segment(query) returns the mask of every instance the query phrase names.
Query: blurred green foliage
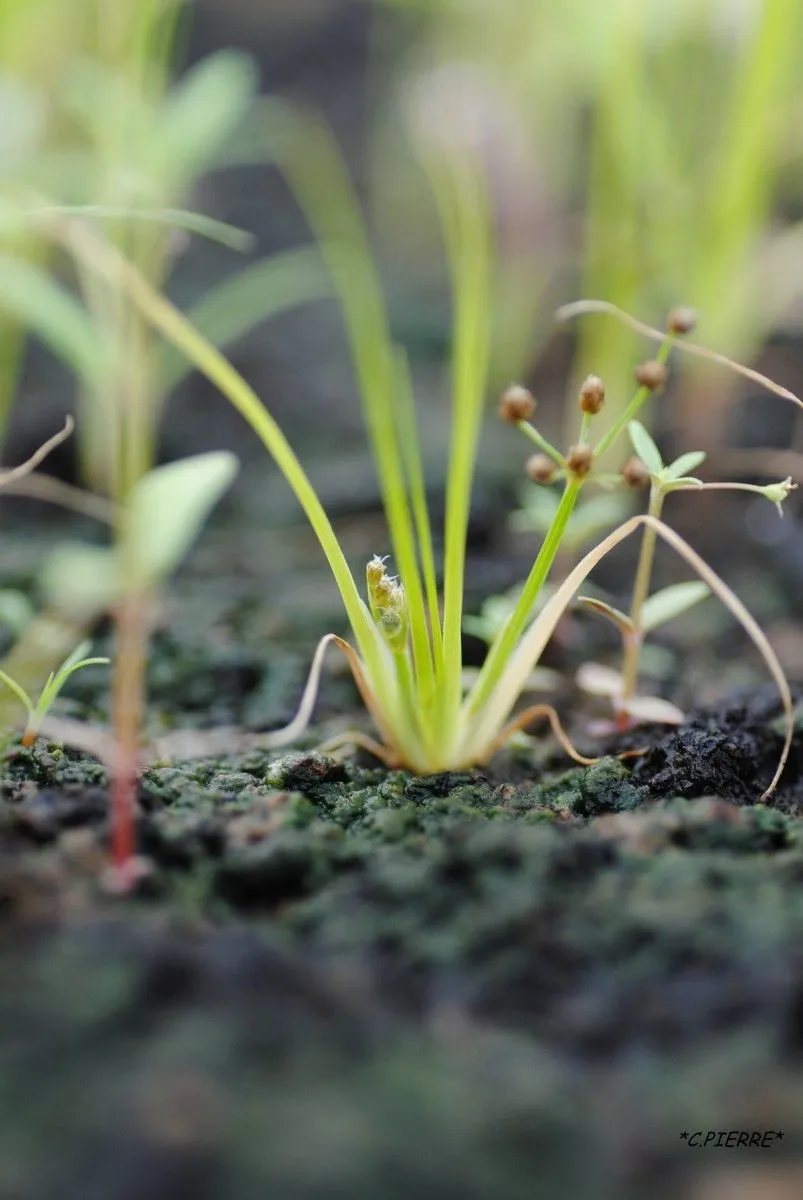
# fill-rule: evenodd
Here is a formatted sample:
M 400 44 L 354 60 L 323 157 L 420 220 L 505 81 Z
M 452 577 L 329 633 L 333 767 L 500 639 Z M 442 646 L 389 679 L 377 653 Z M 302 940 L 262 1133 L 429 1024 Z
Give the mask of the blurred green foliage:
M 413 34 L 397 80 L 407 92 L 430 93 L 446 135 L 479 140 L 495 192 L 500 249 L 494 306 L 498 319 L 495 359 L 500 382 L 530 365 L 550 333 L 549 315 L 556 302 L 582 295 L 603 298 L 659 324 L 668 308 L 682 301 L 700 310 L 702 341 L 725 353 L 751 358 L 797 294 L 801 245 L 798 215 L 803 209 L 799 121 L 803 99 L 803 10 L 796 0 L 567 0 L 559 5 L 503 0 L 384 0 L 404 13 Z M 635 359 L 633 334 L 590 320 L 579 330 L 574 381 L 593 371 L 607 379 L 612 406 Z M 377 146 L 377 193 L 385 222 L 396 212 L 407 231 L 405 254 L 415 247 L 411 208 L 415 190 L 389 116 Z M 773 253 L 783 233 L 783 251 Z
M 251 236 L 186 209 L 201 176 L 222 163 L 258 92 L 255 66 L 248 56 L 223 51 L 206 58 L 173 83 L 175 43 L 184 0 L 31 0 L 31 4 L 0 0 L 0 92 L 7 118 L 0 133 L 0 157 L 5 165 L 0 180 L 0 438 L 10 413 L 25 332 L 32 332 L 65 360 L 77 379 L 81 397 L 78 425 L 84 479 L 95 489 L 122 501 L 153 464 L 156 433 L 164 399 L 187 375 L 185 364 L 169 352 L 118 287 L 99 278 L 79 255 L 66 258 L 77 223 L 88 223 L 159 292 L 165 287 L 184 238 L 190 234 L 214 238 L 238 251 L 250 247 Z M 321 294 L 326 285 L 316 252 L 307 249 L 249 265 L 227 277 L 217 289 L 197 299 L 191 316 L 214 345 L 232 342 L 277 310 Z

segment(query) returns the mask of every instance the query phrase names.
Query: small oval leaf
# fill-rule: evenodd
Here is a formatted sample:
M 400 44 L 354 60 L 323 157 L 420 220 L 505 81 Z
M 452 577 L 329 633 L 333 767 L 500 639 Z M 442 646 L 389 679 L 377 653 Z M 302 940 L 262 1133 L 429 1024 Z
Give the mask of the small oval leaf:
M 159 582 L 175 569 L 188 550 L 211 510 L 231 484 L 239 468 L 237 457 L 228 451 L 206 453 L 155 468 L 145 476 L 132 488 L 127 507 L 125 538 L 129 540 L 122 550 L 122 558 L 134 576 L 124 582 L 131 587 L 148 586 Z
M 121 578 L 118 555 L 114 549 L 77 542 L 66 542 L 54 549 L 45 561 L 40 577 L 40 587 L 49 607 L 80 622 L 88 621 L 99 615 L 119 598 Z
M 225 149 L 228 141 L 243 120 L 257 92 L 258 78 L 255 64 L 250 57 L 232 50 L 222 50 L 204 59 L 190 69 L 172 90 L 164 102 L 153 132 L 156 175 L 166 171 L 171 179 L 185 180 L 196 177 L 213 162 L 218 152 Z
M 106 361 L 107 347 L 83 306 L 59 283 L 44 270 L 11 255 L 1 255 L 0 260 L 0 313 L 11 316 L 25 326 L 44 344 L 62 359 L 87 387 L 98 386 L 103 377 Z
M 666 468 L 667 479 L 676 480 L 688 475 L 694 471 L 705 461 L 706 456 L 705 452 L 699 451 L 691 451 L 681 455 L 672 463 Z
M 635 696 L 622 706 L 629 716 L 634 717 L 641 721 L 675 725 L 682 724 L 685 720 L 685 714 L 672 703 L 657 697 Z
M 13 633 L 15 638 L 19 638 L 34 616 L 34 607 L 26 594 L 16 589 L 6 588 L 0 590 L 0 624 L 4 624 Z
M 649 632 L 677 617 L 710 595 L 710 590 L 704 582 L 694 580 L 669 586 L 651 595 L 644 603 L 641 615 L 641 627 L 644 632 Z
M 629 422 L 628 431 L 631 443 L 636 453 L 642 460 L 652 475 L 658 475 L 663 469 L 663 461 L 658 447 L 643 425 L 636 420 Z
M 618 697 L 622 689 L 622 679 L 620 673 L 605 665 L 593 662 L 586 662 L 576 672 L 575 680 L 579 688 L 589 694 L 603 696 L 610 698 Z

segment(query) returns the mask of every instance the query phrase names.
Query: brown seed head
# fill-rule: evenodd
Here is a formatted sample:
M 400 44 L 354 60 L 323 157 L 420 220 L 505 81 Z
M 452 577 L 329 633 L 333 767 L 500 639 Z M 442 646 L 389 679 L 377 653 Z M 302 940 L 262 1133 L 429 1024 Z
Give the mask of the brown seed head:
M 667 328 L 668 332 L 678 335 L 685 335 L 692 332 L 696 326 L 697 322 L 697 314 L 693 308 L 686 306 L 678 306 L 670 311 L 667 320 Z
M 555 462 L 548 456 L 544 454 L 534 454 L 527 461 L 525 465 L 525 472 L 529 479 L 538 484 L 549 484 L 555 477 L 557 470 Z
M 536 409 L 536 402 L 531 392 L 521 384 L 511 384 L 502 394 L 499 401 L 498 411 L 501 418 L 508 423 L 517 424 L 521 421 L 528 420 L 532 417 Z
M 635 369 L 634 376 L 639 385 L 652 391 L 657 391 L 665 386 L 668 376 L 667 366 L 656 360 L 648 360 L 638 365 Z
M 624 481 L 627 485 L 634 488 L 644 486 L 648 482 L 650 477 L 648 469 L 642 460 L 636 456 L 631 456 L 624 464 L 621 469 L 621 474 Z
M 596 415 L 601 411 L 605 400 L 605 386 L 601 378 L 595 375 L 588 375 L 581 387 L 579 393 L 579 404 L 582 411 L 587 414 Z
M 592 447 L 586 444 L 579 444 L 570 447 L 566 460 L 567 466 L 570 472 L 577 476 L 585 476 L 591 468 L 593 461 L 593 451 Z

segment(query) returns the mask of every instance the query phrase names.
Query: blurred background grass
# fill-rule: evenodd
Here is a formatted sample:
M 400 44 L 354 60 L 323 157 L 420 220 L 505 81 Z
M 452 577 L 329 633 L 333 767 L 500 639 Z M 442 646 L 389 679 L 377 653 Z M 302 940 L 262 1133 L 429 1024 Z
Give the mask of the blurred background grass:
M 247 136 L 251 83 L 235 70 L 178 129 L 190 143 L 182 163 L 163 120 L 175 76 L 220 50 L 242 50 L 255 62 L 255 89 L 313 103 L 334 127 L 369 214 L 397 337 L 410 352 L 421 402 L 428 473 L 437 494 L 444 465 L 447 424 L 444 373 L 451 323 L 446 275 L 433 206 L 408 145 L 416 128 L 436 139 L 469 139 L 478 150 L 494 201 L 498 256 L 492 296 L 494 386 L 522 376 L 537 388 L 545 430 L 564 441 L 574 432 L 574 386 L 588 369 L 606 378 L 610 408 L 629 399 L 631 366 L 649 351 L 630 332 L 598 317 L 555 339 L 551 313 L 558 304 L 588 294 L 611 300 L 656 323 L 678 301 L 700 310 L 699 340 L 764 367 L 793 388 L 801 372 L 799 291 L 803 256 L 803 85 L 797 67 L 803 42 L 803 15 L 795 0 L 617 0 L 525 6 L 515 0 L 274 0 L 151 0 L 109 5 L 99 0 L 0 0 L 0 83 L 10 115 L 0 140 L 4 186 L 33 181 L 60 202 L 152 208 L 181 203 L 253 233 L 249 252 L 132 221 L 118 220 L 110 234 L 187 308 L 236 271 L 309 240 L 302 220 L 275 170 L 259 163 Z M 376 493 L 340 322 L 330 301 L 297 307 L 290 278 L 288 311 L 234 338 L 233 357 L 298 446 L 327 499 L 345 510 L 371 503 Z M 658 407 L 655 422 L 680 448 L 789 447 L 795 438 L 789 411 L 767 401 L 752 426 L 741 417 L 746 390 L 721 373 L 683 367 L 682 381 Z M 22 352 L 25 311 L 13 311 L 10 286 L 0 288 L 0 421 L 8 424 L 7 458 L 30 449 L 63 411 L 75 409 L 74 385 L 35 338 Z M 196 379 L 176 381 L 152 455 L 171 457 L 227 443 L 259 465 L 258 507 L 290 512 L 294 504 L 228 406 Z M 62 466 L 108 489 L 107 448 L 132 433 L 109 434 L 110 389 L 85 387 L 80 463 Z M 516 475 L 527 451 L 495 424 L 492 397 L 480 471 L 490 486 Z M 29 230 L 0 230 L 7 272 L 19 261 L 47 266 L 73 291 L 77 284 Z M 153 353 L 141 328 L 122 342 L 143 405 L 160 421 L 143 364 Z

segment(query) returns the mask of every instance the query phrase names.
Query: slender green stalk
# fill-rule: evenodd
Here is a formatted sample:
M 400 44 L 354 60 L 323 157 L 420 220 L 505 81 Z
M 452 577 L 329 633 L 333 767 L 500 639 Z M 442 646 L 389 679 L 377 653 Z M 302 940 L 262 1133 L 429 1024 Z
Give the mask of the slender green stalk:
M 133 814 L 137 773 L 139 764 L 140 740 L 145 702 L 145 681 L 148 598 L 131 591 L 122 600 L 116 613 L 116 630 L 117 638 L 112 687 L 112 711 L 117 757 L 116 769 L 113 773 L 111 798 L 112 810 L 112 858 L 116 869 L 124 871 L 133 858 L 135 846 Z
M 300 503 L 325 553 L 380 704 L 388 711 L 397 710 L 398 682 L 392 672 L 390 656 L 360 594 L 329 520 L 310 481 L 280 428 L 254 392 L 224 356 L 206 341 L 168 300 L 157 292 L 132 266 L 124 261 L 112 246 L 95 237 L 90 230 L 79 226 L 68 226 L 60 232 L 69 249 L 108 281 L 114 281 L 163 336 L 186 355 L 207 378 L 217 386 L 258 435 L 282 471 Z M 400 719 L 397 732 L 400 749 L 419 744 L 409 721 Z
M 560 547 L 565 531 L 582 489 L 583 479 L 573 478 L 567 482 L 557 510 L 513 612 L 492 644 L 465 706 L 467 713 L 476 714 L 487 702 L 529 621 L 533 607 L 548 576 Z
M 449 741 L 456 724 L 462 696 L 462 623 L 466 542 L 472 485 L 476 459 L 490 351 L 490 332 L 487 302 L 491 254 L 489 215 L 478 173 L 471 170 L 468 163 L 453 161 L 450 173 L 431 162 L 430 175 L 441 215 L 452 279 L 454 306 L 452 433 L 447 479 L 444 576 L 443 626 L 444 662 L 440 694 L 441 737 Z
M 658 534 L 654 526 L 647 525 L 643 533 L 629 611 L 632 627 L 623 634 L 624 650 L 621 677 L 622 681 L 620 706 L 623 713 L 627 713 L 627 704 L 636 695 L 638 666 L 643 640 L 643 632 L 641 618 L 643 606 L 649 595 Z M 660 483 L 653 479 L 651 482 L 648 515 L 659 521 L 663 508 L 665 493 Z
M 443 672 L 443 640 L 432 535 L 427 501 L 414 399 L 407 355 L 400 351 L 397 356 L 399 386 L 397 412 L 401 445 L 416 530 L 429 618 L 429 630 L 432 643 L 436 678 Z
M 600 457 L 615 443 L 625 430 L 630 421 L 634 419 L 652 393 L 650 388 L 640 387 L 636 392 L 629 404 L 617 418 L 614 423 L 600 440 L 595 449 L 595 456 Z M 677 339 L 673 334 L 667 333 L 664 338 L 656 353 L 656 360 L 664 365 L 668 360 L 671 350 Z
M 517 424 L 518 429 L 544 453 L 548 456 L 561 468 L 565 467 L 565 457 L 528 421 L 522 421 Z
M 434 688 L 434 663 L 427 630 L 424 590 L 419 569 L 414 527 L 400 447 L 398 418 L 392 401 L 397 392 L 396 355 L 388 325 L 384 301 L 355 191 L 333 138 L 317 118 L 273 100 L 264 109 L 264 133 L 268 148 L 275 154 L 316 237 L 341 304 L 346 329 L 359 382 L 359 390 L 376 464 L 394 556 L 410 609 L 410 626 L 415 672 L 425 691 Z M 421 730 L 425 737 L 431 736 L 431 730 Z
M 254 235 L 237 227 L 202 214 L 170 207 L 152 209 L 110 204 L 78 204 L 72 205 L 44 204 L 27 211 L 23 210 L 18 214 L 21 221 L 29 221 L 34 225 L 41 220 L 47 221 L 55 217 L 84 217 L 98 221 L 142 223 L 164 229 L 180 229 L 209 239 L 234 250 L 245 251 L 253 247 Z
M 726 113 L 719 145 L 706 163 L 710 184 L 700 196 L 700 251 L 689 263 L 692 272 L 690 301 L 706 312 L 710 335 L 726 352 L 747 340 L 754 345 L 762 327 L 756 323 L 755 279 L 747 266 L 770 213 L 780 142 L 784 132 L 781 105 L 793 80 L 799 78 L 801 15 L 798 0 L 763 0 L 758 7 L 756 28 L 744 42 L 743 51 L 731 74 Z

